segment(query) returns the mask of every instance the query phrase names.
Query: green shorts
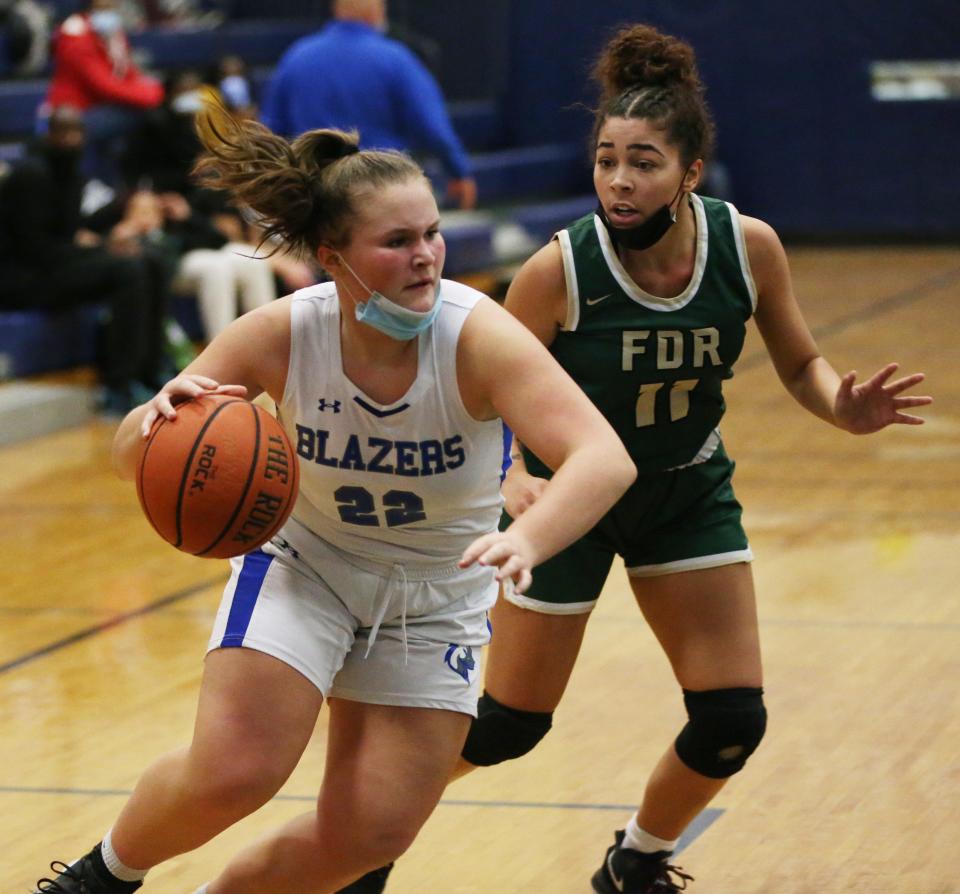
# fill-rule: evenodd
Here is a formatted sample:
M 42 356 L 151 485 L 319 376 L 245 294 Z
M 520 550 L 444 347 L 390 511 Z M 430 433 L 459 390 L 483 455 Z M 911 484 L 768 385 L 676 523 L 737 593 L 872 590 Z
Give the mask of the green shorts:
M 620 554 L 631 577 L 655 576 L 750 561 L 754 558 L 741 523 L 742 509 L 731 488 L 734 465 L 720 445 L 711 458 L 698 464 L 641 476 L 587 535 L 534 569 L 532 585 L 524 595 L 505 593 L 507 599 L 524 608 L 552 614 L 578 614 L 593 610 L 616 554 Z M 501 529 L 508 527 L 512 520 L 505 512 L 501 521 Z

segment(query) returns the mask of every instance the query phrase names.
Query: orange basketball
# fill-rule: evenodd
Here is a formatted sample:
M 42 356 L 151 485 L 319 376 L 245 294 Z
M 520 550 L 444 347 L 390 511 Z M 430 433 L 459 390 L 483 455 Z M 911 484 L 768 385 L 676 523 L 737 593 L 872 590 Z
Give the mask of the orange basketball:
M 249 552 L 269 540 L 289 516 L 297 496 L 299 477 L 297 459 L 279 422 L 265 410 L 241 398 L 222 395 L 205 395 L 177 405 L 177 418 L 171 421 L 161 417 L 152 429 L 137 465 L 137 494 L 146 517 L 161 536 L 178 549 L 201 557 L 226 558 Z

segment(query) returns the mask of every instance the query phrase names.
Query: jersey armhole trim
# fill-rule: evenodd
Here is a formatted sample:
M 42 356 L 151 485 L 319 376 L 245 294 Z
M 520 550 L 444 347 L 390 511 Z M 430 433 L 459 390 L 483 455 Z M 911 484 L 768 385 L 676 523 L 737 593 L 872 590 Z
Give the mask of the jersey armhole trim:
M 290 341 L 290 353 L 283 394 L 281 398 L 281 406 L 286 405 L 293 399 L 296 378 L 292 371 L 298 368 L 300 363 L 298 340 L 295 336 L 298 321 L 303 317 L 303 300 L 295 294 L 290 302 L 290 324 L 291 328 Z
M 567 302 L 567 309 L 566 318 L 562 327 L 562 331 L 575 331 L 579 323 L 580 309 L 579 294 L 574 257 L 569 231 L 561 230 L 556 233 L 555 237 L 560 244 L 566 286 Z
M 752 312 L 756 311 L 758 300 L 758 293 L 751 269 L 744 236 L 741 218 L 738 210 L 730 202 L 725 202 L 729 213 L 737 252 L 743 277 L 750 295 Z

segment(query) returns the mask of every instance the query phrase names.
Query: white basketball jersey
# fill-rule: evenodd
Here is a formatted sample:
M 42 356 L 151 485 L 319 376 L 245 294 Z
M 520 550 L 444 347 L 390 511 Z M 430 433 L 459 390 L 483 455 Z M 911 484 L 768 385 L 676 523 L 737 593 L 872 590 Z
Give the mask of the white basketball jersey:
M 298 454 L 301 491 L 292 517 L 338 549 L 380 562 L 420 566 L 451 566 L 475 538 L 496 529 L 501 510 L 500 479 L 503 456 L 503 422 L 474 420 L 464 407 L 457 382 L 456 351 L 462 325 L 483 294 L 461 284 L 443 280 L 441 308 L 432 326 L 418 338 L 418 367 L 415 381 L 401 399 L 386 407 L 372 399 L 345 377 L 341 352 L 339 303 L 334 283 L 325 283 L 296 292 L 291 303 L 291 353 L 286 388 L 277 413 Z

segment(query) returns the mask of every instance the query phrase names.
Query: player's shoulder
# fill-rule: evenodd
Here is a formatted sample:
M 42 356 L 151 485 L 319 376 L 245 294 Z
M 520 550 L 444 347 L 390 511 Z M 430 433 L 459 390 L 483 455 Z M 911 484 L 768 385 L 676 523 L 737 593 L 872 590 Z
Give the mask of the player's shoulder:
M 463 283 L 442 278 L 440 294 L 445 305 L 466 310 L 471 310 L 483 299 L 487 297 L 484 293 Z
M 780 238 L 773 227 L 761 219 L 745 215 L 740 215 L 740 219 L 744 240 L 749 258 L 752 265 L 767 263 L 784 255 L 784 251 Z
M 320 283 L 311 285 L 297 290 L 288 297 L 292 303 L 305 302 L 313 302 L 323 304 L 335 300 L 337 296 L 336 284 L 332 281 Z
M 779 243 L 779 238 L 774 228 L 769 224 L 758 218 L 743 214 L 740 214 L 740 220 L 746 237 L 761 241 L 774 242 Z
M 552 294 L 558 291 L 566 293 L 566 277 L 563 259 L 563 252 L 558 235 L 539 249 L 525 261 L 514 280 L 524 284 L 531 284 Z

